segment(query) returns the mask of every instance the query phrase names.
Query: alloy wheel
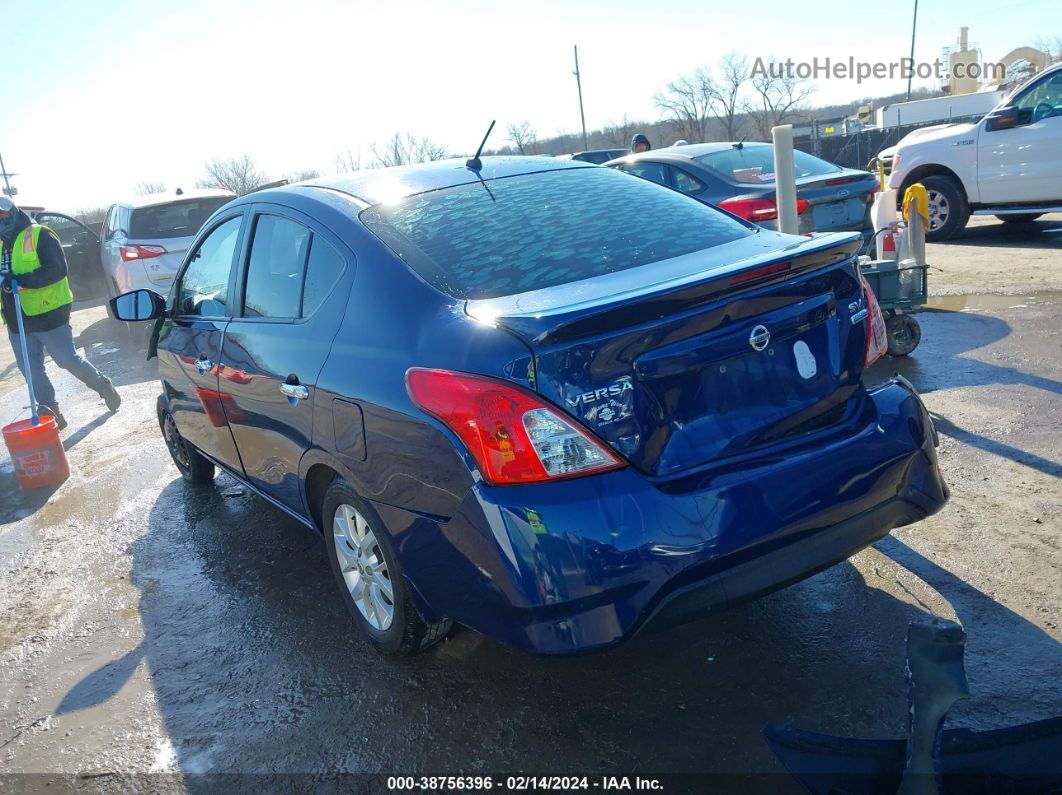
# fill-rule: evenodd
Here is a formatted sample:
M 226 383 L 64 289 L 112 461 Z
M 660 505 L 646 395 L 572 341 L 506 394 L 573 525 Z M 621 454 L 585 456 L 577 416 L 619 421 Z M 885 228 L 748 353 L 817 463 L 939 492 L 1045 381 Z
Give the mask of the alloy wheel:
M 344 581 L 362 617 L 376 630 L 383 631 L 389 629 L 394 619 L 394 588 L 379 544 L 367 521 L 353 506 L 343 503 L 336 508 L 333 521 L 333 538 L 338 560 Z
M 929 225 L 929 231 L 936 231 L 947 223 L 951 208 L 947 199 L 943 194 L 937 191 L 931 190 L 928 193 Z

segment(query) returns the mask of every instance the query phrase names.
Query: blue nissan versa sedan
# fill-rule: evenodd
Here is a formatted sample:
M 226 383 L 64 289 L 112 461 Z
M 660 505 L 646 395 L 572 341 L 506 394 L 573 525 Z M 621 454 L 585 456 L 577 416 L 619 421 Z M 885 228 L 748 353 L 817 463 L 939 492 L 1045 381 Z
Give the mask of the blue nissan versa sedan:
M 454 620 L 529 652 L 560 654 L 607 648 L 651 625 L 664 625 L 784 586 L 846 558 L 890 531 L 939 511 L 949 495 L 937 466 L 933 424 L 915 391 L 901 377 L 869 390 L 860 375 L 882 347 L 880 311 L 857 274 L 858 234 L 792 237 L 760 228 L 666 187 L 577 161 L 488 157 L 479 171 L 457 160 L 382 170 L 259 192 L 230 202 L 214 214 L 195 239 L 167 300 L 143 289 L 114 298 L 111 308 L 120 320 L 154 319 L 161 387 L 157 414 L 172 457 L 186 480 L 203 484 L 222 468 L 302 523 L 322 532 L 340 591 L 355 620 L 381 652 L 411 653 L 441 639 Z

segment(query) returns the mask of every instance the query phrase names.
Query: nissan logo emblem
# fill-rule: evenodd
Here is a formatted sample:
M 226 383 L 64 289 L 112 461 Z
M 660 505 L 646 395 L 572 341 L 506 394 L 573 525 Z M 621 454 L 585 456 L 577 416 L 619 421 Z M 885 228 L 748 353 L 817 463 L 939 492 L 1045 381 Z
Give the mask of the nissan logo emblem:
M 770 342 L 770 333 L 766 327 L 762 325 L 757 325 L 752 330 L 749 337 L 749 343 L 752 348 L 757 351 L 762 351 L 766 349 Z

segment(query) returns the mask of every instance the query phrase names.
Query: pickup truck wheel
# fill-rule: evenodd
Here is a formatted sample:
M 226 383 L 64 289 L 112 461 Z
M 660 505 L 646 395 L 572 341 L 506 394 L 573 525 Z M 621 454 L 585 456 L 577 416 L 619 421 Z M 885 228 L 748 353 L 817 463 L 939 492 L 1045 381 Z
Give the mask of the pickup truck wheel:
M 382 523 L 371 507 L 358 497 L 345 480 L 338 479 L 326 491 L 323 502 L 327 553 L 347 608 L 362 631 L 381 653 L 399 656 L 411 655 L 429 647 L 443 638 L 452 626 L 448 619 L 431 625 L 424 621 L 417 611 Z
M 970 214 L 969 206 L 962 188 L 952 177 L 941 175 L 934 175 L 921 180 L 928 193 L 929 213 L 929 226 L 926 237 L 930 241 L 939 241 L 951 238 L 965 227 Z
M 994 216 L 999 220 L 1008 224 L 1023 224 L 1032 222 L 1041 217 L 1042 213 L 1025 213 L 1021 214 L 1016 214 L 1000 215 Z
M 161 396 L 158 411 L 160 424 L 163 436 L 172 459 L 184 479 L 192 485 L 205 485 L 213 482 L 215 474 L 215 465 L 185 440 L 181 436 L 170 413 L 161 403 Z

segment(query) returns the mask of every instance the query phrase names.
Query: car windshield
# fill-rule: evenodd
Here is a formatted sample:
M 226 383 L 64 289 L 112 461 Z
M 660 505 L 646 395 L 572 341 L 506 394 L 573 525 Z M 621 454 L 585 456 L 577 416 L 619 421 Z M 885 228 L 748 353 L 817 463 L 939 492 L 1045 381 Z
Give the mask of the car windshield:
M 233 197 L 221 196 L 177 201 L 134 209 L 131 216 L 129 237 L 133 239 L 162 239 L 191 236 L 195 235 L 206 221 L 217 209 L 231 201 Z
M 765 145 L 745 145 L 741 149 L 733 148 L 710 153 L 696 158 L 702 164 L 726 180 L 746 184 L 768 184 L 774 182 L 774 166 L 773 147 Z M 797 179 L 830 174 L 843 170 L 838 166 L 799 150 L 794 150 L 795 175 Z
M 453 187 L 412 196 L 394 204 L 381 204 L 363 211 L 361 219 L 423 278 L 455 298 L 474 300 L 512 295 L 633 268 L 727 243 L 755 232 L 726 214 L 679 193 L 611 169 L 576 168 L 523 175 Z

